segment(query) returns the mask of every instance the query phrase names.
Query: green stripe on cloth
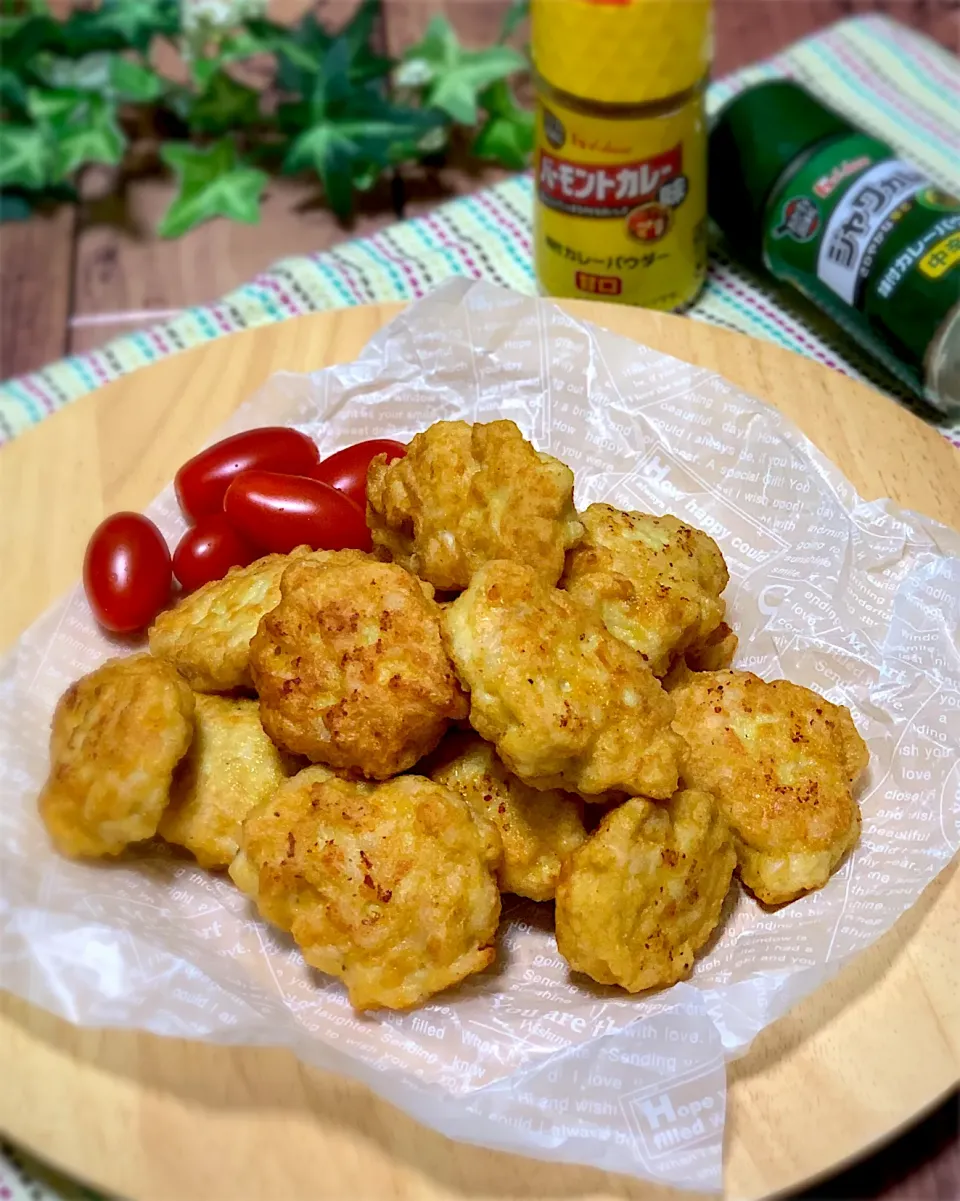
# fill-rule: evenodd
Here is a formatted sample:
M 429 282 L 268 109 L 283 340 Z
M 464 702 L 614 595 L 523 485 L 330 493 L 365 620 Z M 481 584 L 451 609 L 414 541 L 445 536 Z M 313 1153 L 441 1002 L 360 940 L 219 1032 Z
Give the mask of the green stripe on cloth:
M 0 386 L 0 442 L 99 385 L 179 350 L 228 333 L 309 312 L 371 302 L 416 299 L 453 274 L 481 278 L 531 294 L 536 290 L 531 261 L 532 185 L 527 175 L 449 203 L 424 216 L 394 225 L 368 238 L 351 240 L 323 253 L 284 260 L 214 304 L 188 309 L 163 325 L 120 338 L 89 354 L 71 357 Z M 714 83 L 707 94 L 710 113 L 741 89 L 764 78 L 793 77 L 864 129 L 888 141 L 900 154 L 916 162 L 948 190 L 960 190 L 960 75 L 956 58 L 927 38 L 885 17 L 874 15 L 849 19 L 795 44 L 779 55 Z M 688 314 L 692 317 L 767 340 L 813 358 L 912 403 L 899 384 L 803 299 L 744 269 L 715 244 L 706 288 Z M 941 430 L 960 447 L 960 424 Z

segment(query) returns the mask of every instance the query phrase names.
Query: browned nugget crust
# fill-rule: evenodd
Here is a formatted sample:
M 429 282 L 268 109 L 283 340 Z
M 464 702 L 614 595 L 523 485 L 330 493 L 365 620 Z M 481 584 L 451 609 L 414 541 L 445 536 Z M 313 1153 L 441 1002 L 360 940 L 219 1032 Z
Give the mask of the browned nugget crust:
M 460 795 L 420 776 L 408 775 L 378 785 L 341 780 L 323 767 L 309 767 L 285 783 L 272 799 L 245 820 L 241 850 L 229 871 L 237 886 L 256 900 L 261 915 L 293 935 L 309 964 L 344 981 L 354 1008 L 407 1008 L 487 967 L 494 959 L 500 899 L 494 876 L 501 848 L 494 827 L 473 812 Z
M 638 655 L 606 630 L 593 614 L 565 592 L 546 585 L 533 570 L 519 563 L 496 561 L 482 567 L 467 590 L 443 612 L 444 636 L 461 680 L 471 691 L 470 721 L 477 733 L 495 745 L 506 766 L 534 789 L 563 788 L 596 799 L 611 791 L 668 798 L 677 787 L 680 741 L 670 728 L 674 705 Z
M 384 555 L 405 566 L 440 590 L 455 591 L 466 587 L 478 568 L 492 559 L 513 559 L 527 564 L 547 582 L 554 585 L 562 572 L 565 552 L 583 532 L 573 505 L 573 472 L 553 457 L 536 451 L 511 420 L 470 425 L 462 421 L 437 422 L 411 440 L 405 457 L 388 465 L 384 455 L 371 462 L 367 483 L 367 516 L 375 547 Z
M 257 700 L 249 698 L 234 698 L 198 693 L 196 697 L 196 730 L 191 747 L 174 774 L 169 804 L 161 819 L 158 832 L 166 841 L 186 847 L 203 867 L 211 869 L 227 867 L 237 852 L 242 821 L 254 807 L 271 796 L 285 779 L 302 764 L 281 752 L 262 728 Z
M 260 698 L 261 721 L 269 734 L 283 749 L 338 769 L 380 780 L 405 770 L 436 746 L 451 721 L 466 716 L 468 706 L 441 640 L 440 612 L 427 587 L 402 568 L 354 551 L 319 552 L 293 564 L 281 579 L 279 604 L 263 618 L 250 649 L 252 676 Z
M 231 568 L 223 579 L 212 581 L 184 597 L 175 607 L 160 614 L 148 634 L 152 653 L 172 663 L 196 691 L 204 692 L 227 692 L 235 689 L 253 687 L 248 664 L 250 643 L 262 616 L 276 605 L 280 596 L 279 585 L 282 572 L 294 560 L 310 553 L 310 547 L 299 547 L 288 555 L 270 554 L 247 566 Z
M 108 661 L 70 686 L 61 698 L 53 715 L 50 746 L 51 771 L 38 800 L 40 814 L 59 852 L 72 857 L 117 855 L 130 843 L 152 837 L 168 801 L 172 772 L 189 747 L 194 727 L 194 695 L 172 666 L 145 653 Z
M 503 857 L 498 873 L 500 890 L 538 901 L 553 899 L 562 862 L 586 837 L 582 816 L 582 800 L 571 793 L 558 790 L 537 791 L 526 785 L 499 760 L 493 747 L 474 733 L 451 733 L 423 768 L 433 780 L 460 793 L 475 811 L 489 819 L 499 831 L 503 846 Z
M 763 902 L 776 905 L 793 899 L 806 891 L 822 887 L 859 837 L 861 817 L 851 788 L 868 763 L 868 751 L 847 709 L 829 702 L 815 692 L 785 680 L 766 682 L 750 672 L 719 671 L 691 675 L 670 694 L 678 706 L 674 727 L 685 741 L 681 775 L 689 786 L 714 791 L 734 834 L 740 877 Z
M 605 504 L 594 504 L 581 514 L 585 536 L 567 556 L 561 586 L 593 612 L 613 635 L 641 654 L 656 676 L 664 675 L 677 655 L 710 637 L 723 620 L 725 605 L 720 595 L 730 578 L 722 555 L 713 538 L 670 515 L 660 517 L 638 512 L 626 512 Z
M 729 829 L 711 794 L 689 790 L 676 793 L 668 803 L 655 803 L 641 797 L 629 800 L 606 816 L 595 833 L 564 863 L 556 893 L 556 930 L 558 949 L 574 970 L 582 972 L 601 984 L 617 984 L 631 992 L 670 985 L 685 978 L 692 968 L 696 951 L 705 944 L 717 926 L 736 860 Z

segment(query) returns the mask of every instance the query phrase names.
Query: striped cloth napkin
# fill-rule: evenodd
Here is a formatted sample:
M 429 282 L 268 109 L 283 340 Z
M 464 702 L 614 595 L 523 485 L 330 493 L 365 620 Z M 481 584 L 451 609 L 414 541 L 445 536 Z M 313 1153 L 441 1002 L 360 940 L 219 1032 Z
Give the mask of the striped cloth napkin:
M 448 204 L 423 217 L 399 223 L 370 237 L 346 242 L 331 251 L 285 260 L 214 304 L 191 308 L 164 324 L 114 340 L 99 350 L 65 359 L 0 386 L 0 443 L 98 386 L 177 351 L 232 332 L 310 312 L 372 302 L 412 300 L 423 295 L 443 279 L 456 275 L 482 278 L 529 293 L 536 291 L 531 264 L 532 181 L 524 176 Z M 711 113 L 740 89 L 759 80 L 786 76 L 796 79 L 865 130 L 885 140 L 950 191 L 960 190 L 960 74 L 956 58 L 928 39 L 880 15 L 846 20 L 794 45 L 781 54 L 714 83 L 707 94 Z M 744 269 L 715 245 L 707 286 L 688 316 L 774 342 L 907 400 L 897 384 L 804 302 Z M 0 1201 L 52 1201 L 56 1198 L 96 1199 L 98 1194 L 68 1182 L 0 1141 Z M 939 427 L 959 447 L 960 425 Z
M 536 291 L 531 262 L 532 185 L 529 176 L 518 176 L 496 187 L 449 203 L 424 216 L 395 224 L 370 237 L 348 241 L 330 251 L 284 260 L 213 304 L 188 309 L 166 323 L 119 338 L 90 353 L 68 357 L 37 372 L 0 384 L 0 441 L 8 439 L 56 409 L 104 383 L 179 350 L 231 332 L 309 312 L 366 303 L 415 299 L 452 274 L 483 278 L 529 293 Z M 863 129 L 887 141 L 949 191 L 960 190 L 960 74 L 956 58 L 931 40 L 885 17 L 872 15 L 848 19 L 797 43 L 777 56 L 711 84 L 707 104 L 711 113 L 747 84 L 774 77 L 793 77 Z M 707 285 L 688 316 L 778 343 L 910 402 L 900 385 L 802 299 L 738 265 L 718 243 L 713 247 Z M 960 424 L 941 426 L 944 434 L 960 447 Z

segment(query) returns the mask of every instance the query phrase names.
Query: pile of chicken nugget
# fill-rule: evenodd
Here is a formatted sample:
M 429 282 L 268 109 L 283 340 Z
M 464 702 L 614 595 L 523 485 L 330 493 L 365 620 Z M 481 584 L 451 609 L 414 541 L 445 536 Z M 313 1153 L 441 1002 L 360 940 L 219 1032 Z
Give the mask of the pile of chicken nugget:
M 682 980 L 717 926 L 734 875 L 764 905 L 778 906 L 825 884 L 860 835 L 860 811 L 852 790 L 869 757 L 848 710 L 801 686 L 730 669 L 738 639 L 724 621 L 727 566 L 714 540 L 679 520 L 595 504 L 576 512 L 572 470 L 532 446 L 510 422 L 438 422 L 412 439 L 404 459 L 370 463 L 366 509 L 375 552 L 298 550 L 261 559 L 201 588 L 158 617 L 149 634 L 149 652 L 112 660 L 68 688 L 53 715 L 50 774 L 38 804 L 57 849 L 69 856 L 114 856 L 157 837 L 186 850 L 207 870 L 225 870 L 265 919 L 291 934 L 309 965 L 342 980 L 356 1009 L 409 1007 L 494 964 L 502 892 L 554 904 L 557 947 L 574 972 L 636 993 Z

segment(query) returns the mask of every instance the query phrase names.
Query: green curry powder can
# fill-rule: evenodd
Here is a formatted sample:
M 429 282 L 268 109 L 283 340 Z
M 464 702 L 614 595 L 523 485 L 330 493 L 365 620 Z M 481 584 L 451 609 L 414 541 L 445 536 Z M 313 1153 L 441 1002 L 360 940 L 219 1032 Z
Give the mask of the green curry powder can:
M 778 80 L 757 85 L 737 95 L 717 115 L 709 140 L 709 212 L 737 254 L 802 292 L 915 394 L 949 417 L 960 415 L 960 201 L 937 186 L 922 169 L 900 158 L 888 144 L 859 130 L 793 82 Z

